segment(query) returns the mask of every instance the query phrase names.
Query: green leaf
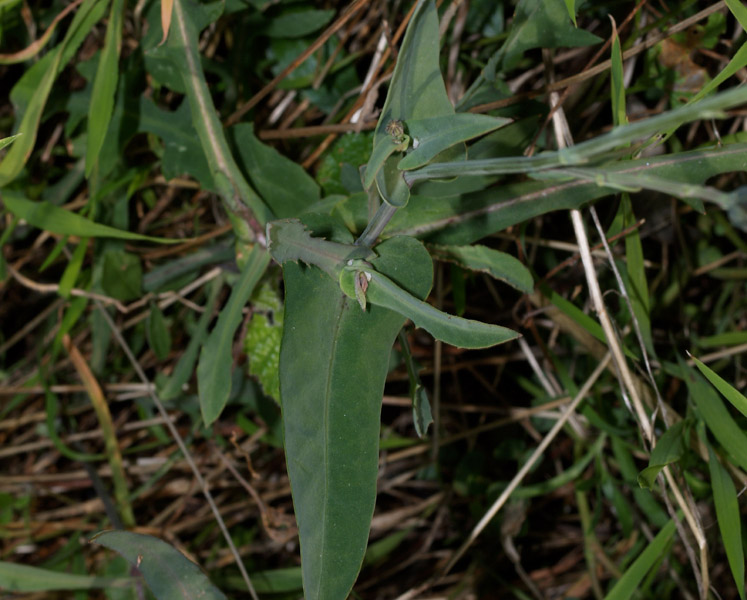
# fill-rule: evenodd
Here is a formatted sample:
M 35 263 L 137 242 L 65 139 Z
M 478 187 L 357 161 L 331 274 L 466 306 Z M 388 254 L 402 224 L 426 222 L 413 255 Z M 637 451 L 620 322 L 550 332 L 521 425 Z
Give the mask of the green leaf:
M 349 260 L 370 258 L 373 254 L 370 248 L 329 241 L 316 237 L 312 237 L 311 233 L 299 219 L 286 219 L 269 223 L 267 229 L 268 249 L 274 260 L 281 265 L 288 261 L 301 261 L 320 268 L 336 281 L 343 266 Z
M 285 11 L 281 14 L 274 17 L 270 20 L 266 27 L 262 28 L 262 33 L 272 38 L 292 38 L 303 37 L 312 33 L 323 27 L 333 18 L 336 13 L 334 9 L 323 10 L 311 9 L 306 9 L 298 10 L 292 9 Z
M 253 125 L 246 123 L 240 123 L 233 128 L 232 132 L 240 159 L 252 183 L 276 217 L 280 219 L 294 217 L 302 213 L 320 198 L 319 187 L 311 176 L 298 164 L 282 155 L 273 148 L 259 141 L 253 133 Z
M 90 177 L 92 171 L 97 161 L 107 133 L 112 116 L 117 85 L 119 77 L 119 70 L 118 65 L 122 39 L 122 31 L 124 0 L 112 0 L 111 7 L 104 45 L 100 55 L 96 75 L 94 80 L 88 116 L 88 134 L 86 148 L 86 177 Z
M 29 158 L 35 144 L 38 130 L 46 103 L 57 75 L 74 54 L 92 27 L 103 15 L 108 4 L 99 0 L 86 0 L 76 12 L 62 42 L 27 70 L 11 92 L 17 115 L 23 115 L 16 131 L 24 133 L 13 145 L 0 164 L 0 189 L 18 176 Z M 14 91 L 25 87 L 23 100 L 18 103 Z
M 440 153 L 455 145 L 485 134 L 511 123 L 511 119 L 471 113 L 459 113 L 449 115 L 418 119 L 410 119 L 406 122 L 408 133 L 412 140 L 412 149 L 398 164 L 398 168 L 402 170 L 410 170 L 423 166 L 432 160 Z
M 649 461 L 649 466 L 640 473 L 638 477 L 638 483 L 643 488 L 652 489 L 659 472 L 666 466 L 680 460 L 684 453 L 685 447 L 683 437 L 685 422 L 681 421 L 668 428 L 659 439 L 651 454 Z
M 708 444 L 709 458 L 709 468 L 717 519 L 723 543 L 740 598 L 745 600 L 745 563 L 741 532 L 741 515 L 735 486 L 729 474 L 718 460 L 712 448 Z
M 88 238 L 82 238 L 78 244 L 60 280 L 58 293 L 64 298 L 68 298 L 71 290 L 74 287 L 79 275 L 87 251 L 88 243 Z
M 285 261 L 283 268 L 285 287 L 285 311 L 280 363 L 280 377 L 286 456 L 300 538 L 305 597 L 309 600 L 344 600 L 352 587 L 364 556 L 376 495 L 381 401 L 393 341 L 405 319 L 397 313 L 373 305 L 364 313 L 355 301 L 343 295 L 337 282 L 317 268 Z M 430 289 L 432 274 L 431 259 L 422 245 L 413 239 L 397 238 L 381 243 L 376 249 L 379 256 L 371 260 L 376 268 L 392 277 L 420 297 L 425 297 Z
M 210 426 L 220 415 L 230 395 L 233 358 L 232 348 L 234 335 L 242 320 L 242 311 L 251 295 L 254 288 L 270 261 L 270 255 L 256 244 L 250 253 L 226 305 L 221 312 L 216 325 L 201 350 L 197 369 L 198 387 L 202 417 L 206 427 Z
M 747 398 L 712 370 L 706 365 L 696 358 L 690 355 L 696 366 L 715 388 L 738 410 L 745 416 L 747 416 Z
M 676 528 L 674 520 L 670 520 L 659 532 L 617 582 L 606 596 L 604 600 L 626 600 L 634 595 L 646 574 L 664 555 Z
M 102 285 L 105 292 L 112 297 L 122 301 L 129 301 L 139 298 L 142 294 L 142 268 L 140 260 L 137 256 L 120 250 L 110 250 L 103 256 Z
M 409 209 L 395 214 L 386 231 L 387 235 L 408 235 L 424 237 L 436 243 L 465 245 L 530 218 L 553 211 L 577 208 L 592 200 L 617 193 L 617 189 L 600 187 L 595 182 L 580 181 L 542 182 L 536 181 L 508 184 L 469 194 L 440 199 L 435 203 L 432 198 L 414 195 L 410 200 Z M 717 148 L 621 162 L 609 167 L 609 171 L 634 176 L 649 174 L 658 178 L 685 183 L 701 183 L 718 174 L 742 169 L 747 144 L 734 144 Z M 435 166 L 429 165 L 417 171 L 407 172 L 416 174 Z M 475 160 L 460 163 L 461 170 Z
M 249 373 L 257 378 L 266 394 L 279 402 L 280 396 L 279 363 L 283 324 L 282 304 L 275 291 L 268 285 L 264 284 L 259 291 L 258 297 L 253 299 L 252 303 L 254 311 L 248 326 L 244 346 L 249 361 Z M 265 309 L 268 313 L 260 312 Z
M 530 271 L 516 258 L 508 254 L 482 245 L 460 246 L 451 246 L 430 245 L 429 248 L 434 258 L 452 262 L 466 269 L 486 273 L 495 279 L 502 280 L 516 289 L 525 293 L 532 293 L 534 282 Z
M 611 49 L 611 99 L 613 122 L 614 127 L 627 123 L 625 88 L 623 77 L 623 65 L 621 45 L 615 21 L 613 19 L 613 37 Z
M 26 199 L 16 192 L 5 189 L 2 193 L 2 200 L 8 210 L 20 219 L 24 220 L 31 225 L 40 229 L 61 235 L 67 235 L 81 237 L 105 237 L 129 240 L 147 241 L 166 244 L 183 243 L 184 239 L 170 239 L 148 236 L 118 229 L 94 222 L 79 215 L 56 206 L 47 202 L 34 202 Z
M 127 577 L 118 578 L 112 577 L 104 577 L 70 574 L 22 564 L 0 561 L 0 589 L 7 592 L 20 592 L 25 593 L 64 590 L 83 590 L 99 588 L 126 588 L 134 585 L 134 579 Z
M 508 38 L 499 52 L 504 72 L 515 68 L 524 52 L 530 49 L 540 48 L 577 47 L 595 44 L 603 41 L 598 37 L 586 31 L 575 28 L 568 18 L 570 12 L 561 0 L 521 0 L 516 8 L 513 24 Z M 494 74 L 488 73 L 488 80 L 494 79 Z
M 691 396 L 700 414 L 708 427 L 719 442 L 742 469 L 747 469 L 747 436 L 731 416 L 718 395 L 703 379 L 698 372 L 688 366 L 678 357 L 681 375 L 685 381 Z
M 10 145 L 16 139 L 22 135 L 24 134 L 21 133 L 0 139 L 0 150 Z
M 426 437 L 429 425 L 433 423 L 433 419 L 430 405 L 427 393 L 420 379 L 415 362 L 412 356 L 404 330 L 401 330 L 398 336 L 404 357 L 404 361 L 407 369 L 410 386 L 410 395 L 412 403 L 413 419 L 414 426 L 418 437 L 422 439 Z
M 469 348 L 483 348 L 506 342 L 519 337 L 518 333 L 504 327 L 484 323 L 444 313 L 408 293 L 384 275 L 373 270 L 356 267 L 346 267 L 346 270 L 354 268 L 363 272 L 368 280 L 367 298 L 373 304 L 395 311 L 412 320 L 416 326 L 425 329 L 435 338 L 458 347 Z
M 577 27 L 576 17 L 575 10 L 575 0 L 564 0 L 569 15 L 575 27 Z
M 156 537 L 125 531 L 105 531 L 94 536 L 91 541 L 116 551 L 141 572 L 148 586 L 157 600 L 225 600 L 225 595 L 213 585 L 199 567 L 170 545 Z
M 179 176 L 188 175 L 196 179 L 206 190 L 217 191 L 217 187 L 206 158 L 192 120 L 189 103 L 184 100 L 175 111 L 168 111 L 158 108 L 152 100 L 143 96 L 139 101 L 139 118 L 138 131 L 155 134 L 163 140 L 164 148 L 161 162 L 164 177 L 169 180 Z
M 219 277 L 212 281 L 209 289 L 208 298 L 202 313 L 193 332 L 187 347 L 181 355 L 172 374 L 158 393 L 162 400 L 171 400 L 182 394 L 182 387 L 191 377 L 199 351 L 207 334 L 207 328 L 213 316 L 213 312 L 223 280 Z
M 637 319 L 638 324 L 644 343 L 646 351 L 651 355 L 655 356 L 650 317 L 650 300 L 644 262 L 644 255 L 638 228 L 635 228 L 625 236 L 625 246 L 626 260 L 625 267 L 629 282 L 629 295 L 633 311 L 633 317 Z M 621 210 L 623 214 L 623 226 L 626 228 L 634 226 L 636 221 L 633 212 L 631 200 L 627 193 L 622 193 L 621 198 Z
M 198 51 L 198 21 L 206 9 L 192 0 L 174 0 L 171 28 L 167 45 L 170 57 L 182 75 L 192 115 L 192 120 L 207 159 L 215 185 L 225 204 L 234 215 L 245 214 L 249 208 L 259 225 L 263 227 L 272 217 L 271 212 L 244 178 L 230 151 L 221 122 L 214 105 L 205 77 Z M 253 237 L 244 218 L 237 218 L 233 220 L 238 235 L 249 239 Z
M 146 333 L 149 345 L 158 359 L 162 360 L 166 358 L 171 350 L 172 342 L 171 335 L 163 313 L 157 303 L 152 303 L 146 321 Z
M 454 109 L 447 95 L 439 64 L 439 28 L 436 7 L 432 0 L 420 0 L 407 27 L 384 105 L 374 135 L 373 152 L 366 169 L 364 187 L 368 189 L 375 177 L 380 194 L 385 201 L 397 207 L 406 205 L 409 198 L 409 186 L 402 180 L 398 165 L 401 155 L 393 153 L 397 150 L 403 150 L 407 141 L 397 130 L 404 121 L 454 116 Z M 455 153 L 448 153 L 448 160 L 462 159 L 466 155 L 462 147 Z

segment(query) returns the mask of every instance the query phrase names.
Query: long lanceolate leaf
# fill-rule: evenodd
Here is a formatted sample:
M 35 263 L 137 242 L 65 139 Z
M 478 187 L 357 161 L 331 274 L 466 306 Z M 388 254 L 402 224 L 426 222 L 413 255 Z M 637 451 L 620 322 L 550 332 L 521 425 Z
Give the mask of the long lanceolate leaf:
M 124 0 L 112 0 L 104 47 L 101 52 L 94 82 L 88 117 L 88 136 L 86 152 L 86 176 L 90 176 L 96 162 L 109 126 L 114 106 L 114 100 L 119 74 L 118 64 L 121 46 L 122 34 Z
M 271 212 L 244 178 L 231 153 L 221 124 L 208 89 L 198 52 L 198 34 L 192 16 L 202 8 L 188 0 L 174 0 L 171 28 L 167 45 L 171 50 L 170 55 L 182 76 L 189 100 L 194 125 L 197 131 L 219 193 L 234 217 L 234 227 L 241 236 L 247 238 L 253 237 L 246 225 L 259 235 L 266 222 L 272 218 Z
M 375 502 L 381 401 L 392 343 L 406 319 L 398 313 L 374 305 L 362 312 L 357 302 L 343 295 L 336 281 L 318 268 L 287 261 L 283 266 L 285 289 L 284 329 L 280 357 L 280 380 L 286 456 L 300 538 L 305 596 L 308 600 L 345 600 L 352 586 L 362 563 Z M 412 238 L 395 238 L 377 246 L 378 257 L 372 260 L 373 267 L 390 277 L 417 297 L 426 297 L 432 278 L 432 261 L 423 246 Z

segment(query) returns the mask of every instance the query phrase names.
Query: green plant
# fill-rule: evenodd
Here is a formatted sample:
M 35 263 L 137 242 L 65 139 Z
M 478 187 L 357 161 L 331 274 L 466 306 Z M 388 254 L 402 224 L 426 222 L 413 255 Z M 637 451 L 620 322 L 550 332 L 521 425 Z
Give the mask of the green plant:
M 90 0 L 82 4 L 61 43 L 24 73 L 11 95 L 21 114 L 17 137 L 0 165 L 3 204 L 13 219 L 79 242 L 60 282 L 61 294 L 79 282 L 110 301 L 134 301 L 145 284 L 139 261 L 122 242 L 173 243 L 177 241 L 128 231 L 127 202 L 147 170 L 122 169 L 107 143 L 127 134 L 128 127 L 165 139 L 155 148 L 169 177 L 184 169 L 221 199 L 233 226 L 239 274 L 211 332 L 202 317 L 188 347 L 169 379 L 159 384 L 162 397 L 174 397 L 195 370 L 203 426 L 215 425 L 233 394 L 232 342 L 242 322 L 242 312 L 274 261 L 282 267 L 284 289 L 282 329 L 277 370 L 285 454 L 299 530 L 304 597 L 334 600 L 348 597 L 364 560 L 376 500 L 382 398 L 393 346 L 407 320 L 441 342 L 475 350 L 515 340 L 518 331 L 446 313 L 426 301 L 433 286 L 433 257 L 454 263 L 466 272 L 484 272 L 529 295 L 537 277 L 518 259 L 476 242 L 511 227 L 524 228 L 533 217 L 570 209 L 600 325 L 562 297 L 545 289 L 544 297 L 567 317 L 568 326 L 608 345 L 580 391 L 566 366 L 554 363 L 572 402 L 510 484 L 485 492 L 497 498 L 463 546 L 453 553 L 444 571 L 449 571 L 509 498 L 528 498 L 569 483 L 596 459 L 610 434 L 619 469 L 626 479 L 636 479 L 631 438 L 645 445 L 650 464 L 636 477 L 642 488 L 664 490 L 668 512 L 656 506 L 658 532 L 647 549 L 634 546 L 607 598 L 626 598 L 652 583 L 646 579 L 672 542 L 678 519 L 684 519 L 697 543 L 696 571 L 702 596 L 708 588 L 707 543 L 690 497 L 683 494 L 672 469 L 688 457 L 691 429 L 700 441 L 727 556 L 739 595 L 744 599 L 743 546 L 736 490 L 706 432 L 707 427 L 742 478 L 745 469 L 744 430 L 705 383 L 684 363 L 662 367 L 669 375 L 687 382 L 696 409 L 687 420 L 672 419 L 657 395 L 649 359 L 656 356 L 644 259 L 629 194 L 643 190 L 677 195 L 689 208 L 705 213 L 704 200 L 724 212 L 723 228 L 747 230 L 744 186 L 728 193 L 708 184 L 716 175 L 743 170 L 747 145 L 739 141 L 652 156 L 647 154 L 683 124 L 719 118 L 747 101 L 745 87 L 707 95 L 747 63 L 743 44 L 725 68 L 687 104 L 646 119 L 627 124 L 620 41 L 612 39 L 610 91 L 614 129 L 574 145 L 557 139 L 558 148 L 523 157 L 495 146 L 522 122 L 469 111 L 506 95 L 499 74 L 515 67 L 529 49 L 596 44 L 598 38 L 573 26 L 574 3 L 522 0 L 504 40 L 455 109 L 448 96 L 439 62 L 439 17 L 434 1 L 421 0 L 414 6 L 375 130 L 370 156 L 360 175 L 361 191 L 341 198 L 321 199 L 317 185 L 301 167 L 260 142 L 246 123 L 224 130 L 198 50 L 198 33 L 218 18 L 223 6 L 179 0 L 163 4 L 165 45 L 154 26 L 143 39 L 146 67 L 159 85 L 185 95 L 187 104 L 168 114 L 144 97 L 133 104 L 124 67 L 116 69 L 120 56 L 123 4 L 113 1 L 103 47 L 89 87 L 86 150 L 81 156 L 91 196 L 83 216 L 55 205 L 55 199 L 31 200 L 17 180 L 28 160 L 53 82 L 106 7 Z M 635 420 L 589 410 L 583 414 L 604 432 L 572 468 L 536 488 L 517 487 L 611 361 L 615 363 Z M 620 279 L 636 340 L 619 341 L 598 289 L 579 209 L 600 198 L 622 194 L 612 229 L 627 231 Z M 204 597 L 224 597 L 193 565 L 164 543 L 131 532 L 106 532 L 93 538 L 138 566 L 157 597 L 190 597 L 200 585 Z M 173 347 L 165 316 L 157 307 L 150 312 L 145 338 L 162 361 Z M 270 32 L 288 27 L 300 38 L 332 15 L 311 10 L 283 13 Z M 428 405 L 410 359 L 408 366 L 416 422 L 428 424 Z M 744 397 L 707 369 L 704 375 L 743 413 Z M 99 322 L 93 349 L 102 358 L 115 328 Z M 101 240 L 96 266 L 86 274 L 81 263 L 89 239 Z M 605 468 L 603 488 L 621 514 L 630 513 Z M 62 337 L 79 319 L 83 308 L 70 304 Z M 631 373 L 626 361 L 639 362 L 652 381 Z M 742 5 L 727 3 L 741 24 L 747 22 Z M 592 516 L 583 514 L 589 547 L 593 541 Z M 177 571 L 166 586 L 161 576 L 169 564 Z M 129 515 L 126 495 L 119 494 L 122 511 Z M 578 505 L 585 506 L 585 489 L 578 488 Z M 643 509 L 653 498 L 635 496 Z M 152 6 L 148 18 L 153 26 L 158 16 Z M 74 585 L 95 586 L 95 582 L 80 579 Z

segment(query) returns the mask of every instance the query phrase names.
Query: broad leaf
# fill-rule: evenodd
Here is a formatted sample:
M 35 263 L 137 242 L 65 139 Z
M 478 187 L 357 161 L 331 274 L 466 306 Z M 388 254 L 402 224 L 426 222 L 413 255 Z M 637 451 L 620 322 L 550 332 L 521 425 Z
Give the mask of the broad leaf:
M 225 600 L 225 595 L 213 585 L 199 567 L 170 545 L 156 537 L 125 531 L 105 531 L 94 536 L 91 541 L 114 550 L 140 571 L 157 600 Z
M 282 155 L 273 148 L 261 142 L 254 134 L 252 124 L 242 123 L 237 125 L 231 130 L 240 159 L 250 180 L 276 217 L 281 219 L 298 216 L 320 198 L 319 187 L 311 176 L 298 164 Z
M 402 157 L 400 150 L 404 149 L 408 141 L 401 129 L 404 121 L 454 116 L 454 109 L 447 95 L 439 64 L 439 32 L 438 15 L 433 0 L 421 0 L 414 12 L 405 34 L 384 105 L 374 135 L 373 154 L 367 166 L 364 187 L 368 188 L 375 178 L 380 193 L 385 201 L 397 206 L 404 206 L 409 198 L 409 186 L 401 179 L 397 165 Z M 442 160 L 457 160 L 465 158 L 464 147 L 446 153 Z
M 212 424 L 219 416 L 225 406 L 230 394 L 231 386 L 231 375 L 233 363 L 233 339 L 242 319 L 242 311 L 259 279 L 270 262 L 270 255 L 258 245 L 255 245 L 248 257 L 226 305 L 221 311 L 216 325 L 201 350 L 197 370 L 198 384 L 201 412 L 206 427 Z
M 280 386 L 283 411 L 286 456 L 300 538 L 305 597 L 310 600 L 344 600 L 352 587 L 363 559 L 376 496 L 381 400 L 393 341 L 405 319 L 399 314 L 374 305 L 362 312 L 357 302 L 343 295 L 337 282 L 319 269 L 288 261 L 283 264 L 285 295 L 284 329 L 280 360 Z M 421 244 L 410 238 L 394 238 L 377 246 L 378 257 L 371 260 L 375 267 L 421 298 L 431 289 L 432 261 Z

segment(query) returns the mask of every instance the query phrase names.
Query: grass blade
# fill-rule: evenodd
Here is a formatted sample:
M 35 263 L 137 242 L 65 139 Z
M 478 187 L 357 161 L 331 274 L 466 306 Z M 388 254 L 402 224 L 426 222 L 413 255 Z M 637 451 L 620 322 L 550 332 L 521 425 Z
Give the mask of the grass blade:
M 747 416 L 747 398 L 707 366 L 695 357 L 690 355 L 696 366 L 701 372 L 718 391 L 736 408 L 745 416 Z
M 671 519 L 659 532 L 652 541 L 625 572 L 606 596 L 604 600 L 626 600 L 634 595 L 640 583 L 652 567 L 664 556 L 667 547 L 675 531 L 675 522 Z

